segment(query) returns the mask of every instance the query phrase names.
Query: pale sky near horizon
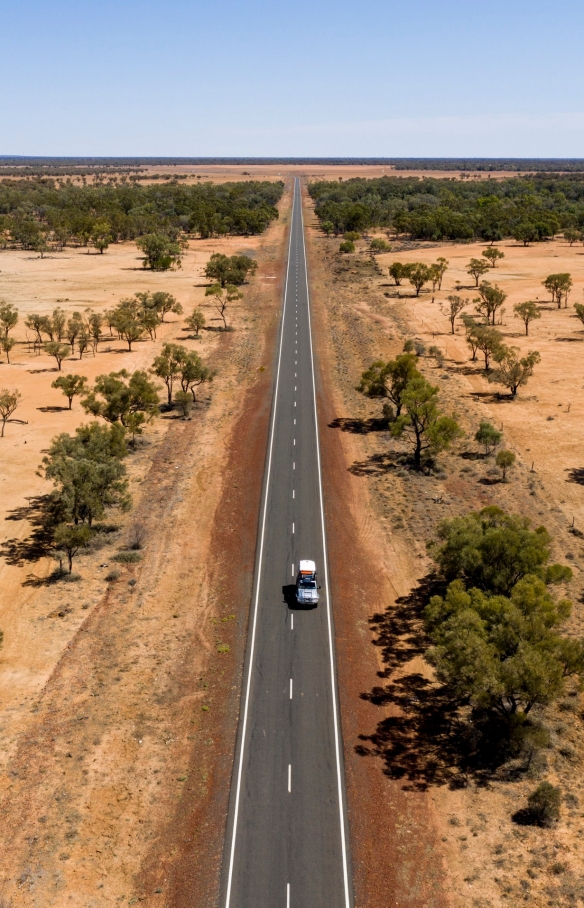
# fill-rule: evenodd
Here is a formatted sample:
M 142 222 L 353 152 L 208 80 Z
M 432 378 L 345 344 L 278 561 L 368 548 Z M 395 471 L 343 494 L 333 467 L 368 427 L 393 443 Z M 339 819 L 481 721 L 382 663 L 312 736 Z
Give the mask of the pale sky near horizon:
M 239 156 L 379 156 L 584 157 L 584 2 L 573 0 L 492 0 L 488 3 L 465 0 L 372 0 L 362 4 L 345 0 L 215 0 L 99 0 L 0 0 L 0 154 L 46 155 Z

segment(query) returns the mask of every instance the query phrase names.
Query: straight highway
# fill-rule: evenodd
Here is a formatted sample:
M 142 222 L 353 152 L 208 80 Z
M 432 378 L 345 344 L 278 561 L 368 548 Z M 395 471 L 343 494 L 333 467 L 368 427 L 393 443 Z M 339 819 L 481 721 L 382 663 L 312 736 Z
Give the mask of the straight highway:
M 333 624 L 326 551 L 326 541 L 316 403 L 315 375 L 300 183 L 295 179 L 290 239 L 259 532 L 239 725 L 223 861 L 221 905 L 231 908 L 352 908 L 352 893 L 341 734 L 336 679 Z M 300 559 L 315 559 L 321 585 L 319 606 L 309 610 L 296 606 L 293 589 Z

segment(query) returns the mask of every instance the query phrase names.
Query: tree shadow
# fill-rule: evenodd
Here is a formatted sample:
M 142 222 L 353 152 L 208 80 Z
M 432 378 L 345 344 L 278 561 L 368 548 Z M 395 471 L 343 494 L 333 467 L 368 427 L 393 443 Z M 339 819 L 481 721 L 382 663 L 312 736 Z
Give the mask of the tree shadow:
M 41 412 L 46 413 L 53 413 L 65 411 L 69 410 L 69 408 L 65 406 L 60 406 L 54 405 L 56 406 L 49 406 L 37 407 L 36 409 Z
M 508 728 L 501 719 L 475 710 L 471 715 L 468 705 L 460 701 L 448 687 L 426 677 L 417 669 L 407 670 L 413 659 L 424 655 L 430 645 L 423 628 L 423 610 L 432 595 L 445 592 L 445 583 L 436 574 L 430 573 L 419 581 L 409 595 L 400 598 L 383 612 L 371 616 L 370 625 L 375 634 L 374 645 L 380 648 L 384 669 L 377 674 L 383 679 L 393 679 L 362 694 L 361 698 L 383 709 L 384 715 L 371 734 L 361 734 L 354 751 L 362 757 L 372 756 L 382 759 L 384 775 L 402 783 L 403 790 L 426 791 L 430 786 L 447 785 L 452 788 L 466 787 L 471 777 L 478 784 L 484 784 L 492 777 L 493 771 L 509 758 Z
M 574 468 L 565 470 L 568 474 L 566 481 L 579 484 L 584 485 L 584 468 Z
M 579 342 L 584 342 L 584 338 L 580 337 L 556 337 L 555 340 L 557 342 L 566 342 L 570 343 Z
M 33 563 L 52 553 L 53 528 L 59 520 L 57 512 L 59 505 L 55 498 L 49 494 L 27 498 L 28 504 L 13 509 L 5 519 L 9 521 L 16 521 L 27 520 L 33 529 L 30 535 L 24 539 L 16 538 L 5 540 L 0 546 L 0 557 L 4 558 L 9 565 L 20 566 L 26 563 Z
M 478 452 L 464 451 L 458 455 L 461 459 L 472 461 L 482 461 L 487 459 L 488 455 L 482 452 Z
M 38 374 L 50 372 L 57 372 L 59 371 L 58 367 L 53 367 L 51 368 L 47 368 L 28 370 L 29 374 Z
M 386 431 L 388 427 L 388 422 L 387 418 L 375 418 L 363 419 L 347 417 L 338 417 L 328 424 L 328 428 L 339 429 L 345 432 L 350 432 L 354 434 L 368 434 L 374 432 Z
M 403 452 L 389 451 L 372 455 L 364 461 L 355 461 L 348 471 L 355 476 L 365 476 L 382 475 L 394 469 L 398 469 L 403 465 L 404 457 Z

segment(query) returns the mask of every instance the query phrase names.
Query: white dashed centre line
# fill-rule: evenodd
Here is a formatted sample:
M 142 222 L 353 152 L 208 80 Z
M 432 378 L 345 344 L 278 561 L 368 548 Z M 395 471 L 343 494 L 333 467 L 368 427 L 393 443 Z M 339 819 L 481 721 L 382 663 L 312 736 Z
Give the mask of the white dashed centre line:
M 291 790 L 291 764 L 289 764 L 288 767 L 288 791 L 290 794 Z
M 290 679 L 290 685 L 289 694 L 289 698 L 292 699 L 293 697 L 293 679 Z

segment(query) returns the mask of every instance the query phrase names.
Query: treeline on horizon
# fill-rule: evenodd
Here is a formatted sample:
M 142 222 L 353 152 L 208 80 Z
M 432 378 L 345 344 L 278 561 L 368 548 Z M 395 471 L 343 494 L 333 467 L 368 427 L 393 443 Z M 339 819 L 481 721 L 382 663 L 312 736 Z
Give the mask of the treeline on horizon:
M 533 172 L 584 172 L 584 158 L 444 158 L 354 157 L 151 157 L 52 157 L 0 155 L 0 174 L 8 167 L 17 168 L 21 173 L 24 168 L 36 171 L 46 168 L 57 168 L 71 173 L 71 168 L 81 167 L 102 170 L 136 169 L 147 166 L 210 165 L 292 165 L 386 165 L 399 170 L 424 170 L 498 172 L 502 171 Z
M 173 182 L 153 185 L 139 185 L 123 177 L 118 181 L 78 186 L 70 180 L 58 181 L 48 178 L 15 181 L 5 180 L 0 182 L 0 247 L 9 245 L 29 249 L 35 249 L 40 235 L 60 247 L 69 243 L 87 244 L 91 236 L 98 230 L 113 242 L 135 239 L 148 234 L 166 234 L 174 240 L 182 234 L 198 235 L 203 238 L 222 235 L 252 235 L 261 233 L 279 215 L 276 206 L 282 195 L 284 186 L 283 182 L 255 181 L 218 184 L 204 183 L 188 186 Z
M 362 232 L 372 228 L 385 228 L 423 240 L 462 240 L 481 239 L 492 242 L 511 236 L 525 243 L 547 239 L 568 228 L 582 230 L 584 226 L 584 175 L 541 174 L 490 181 L 466 181 L 421 177 L 385 177 L 374 179 L 357 178 L 344 181 L 320 181 L 309 184 L 309 192 L 315 203 L 316 213 L 325 232 L 339 234 L 351 231 Z

